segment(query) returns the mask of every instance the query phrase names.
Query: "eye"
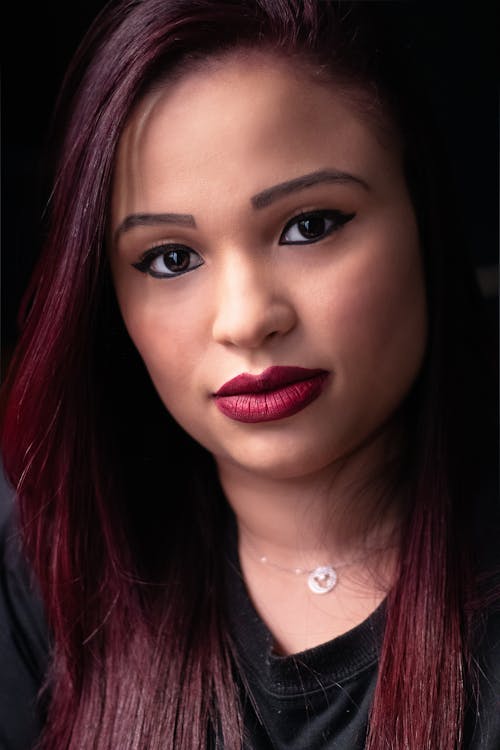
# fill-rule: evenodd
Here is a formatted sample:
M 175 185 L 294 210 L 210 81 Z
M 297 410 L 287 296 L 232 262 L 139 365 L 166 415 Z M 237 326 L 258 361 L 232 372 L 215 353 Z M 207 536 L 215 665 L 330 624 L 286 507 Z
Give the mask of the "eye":
M 146 252 L 139 262 L 132 264 L 134 268 L 155 278 L 172 278 L 193 270 L 204 264 L 204 262 L 198 253 L 190 248 L 183 245 L 173 244 L 167 244 L 158 246 Z
M 355 217 L 355 213 L 348 214 L 337 210 L 325 210 L 321 211 L 314 211 L 301 214 L 288 222 L 280 237 L 279 244 L 310 244 L 319 241 L 333 232 L 339 229 Z

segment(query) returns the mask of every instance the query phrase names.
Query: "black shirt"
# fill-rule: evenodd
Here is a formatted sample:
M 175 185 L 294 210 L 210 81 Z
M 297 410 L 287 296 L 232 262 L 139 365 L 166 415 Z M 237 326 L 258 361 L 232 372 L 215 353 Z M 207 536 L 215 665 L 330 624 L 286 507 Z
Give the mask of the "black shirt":
M 38 693 L 43 683 L 49 660 L 49 640 L 41 603 L 20 552 L 18 537 L 11 524 L 5 520 L 0 529 L 0 750 L 30 750 L 39 734 L 44 722 L 43 699 L 38 700 Z
M 234 565 L 230 583 L 229 610 L 232 614 L 231 628 L 239 653 L 241 667 L 254 702 L 247 698 L 245 723 L 249 734 L 248 747 L 260 750 L 324 750 L 331 748 L 355 750 L 364 746 L 369 711 L 377 677 L 378 650 L 383 633 L 385 607 L 383 603 L 369 618 L 353 629 L 329 642 L 291 656 L 280 656 L 273 653 L 273 637 L 255 610 L 249 598 L 238 567 Z
M 248 596 L 236 555 L 230 561 L 228 567 L 228 608 L 231 615 L 231 627 L 238 649 L 244 689 L 245 721 L 248 735 L 246 747 L 252 750 L 355 750 L 363 748 L 369 712 L 377 675 L 377 662 L 384 626 L 384 604 L 358 626 L 327 643 L 292 656 L 279 656 L 272 653 L 272 636 L 256 612 Z M 11 526 L 4 524 L 0 536 L 2 563 L 0 572 L 0 750 L 30 750 L 39 734 L 44 720 L 43 701 L 37 701 L 37 694 L 43 682 L 49 661 L 49 639 L 40 602 L 19 551 L 16 535 Z M 477 654 L 480 702 L 478 708 L 468 712 L 465 750 L 500 750 L 500 612 L 489 614 Z
M 231 554 L 228 596 L 231 628 L 239 653 L 240 665 L 246 685 L 245 722 L 249 736 L 247 746 L 253 750 L 362 750 L 365 746 L 368 718 L 377 678 L 378 659 L 384 631 L 385 603 L 381 604 L 373 614 L 356 627 L 328 642 L 294 655 L 280 656 L 273 653 L 273 637 L 250 602 L 235 551 Z M 466 719 L 464 750 L 500 750 L 500 610 L 485 616 L 477 650 L 475 667 L 479 688 L 479 703 L 471 702 Z

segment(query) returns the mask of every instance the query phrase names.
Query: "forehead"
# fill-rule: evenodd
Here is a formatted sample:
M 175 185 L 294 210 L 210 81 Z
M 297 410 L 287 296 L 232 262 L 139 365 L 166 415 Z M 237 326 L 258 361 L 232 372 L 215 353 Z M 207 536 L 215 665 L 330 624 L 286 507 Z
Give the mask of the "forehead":
M 119 144 L 114 183 L 114 213 L 131 209 L 128 204 L 144 203 L 144 209 L 161 196 L 181 201 L 183 210 L 186 202 L 192 203 L 194 193 L 202 197 L 217 191 L 228 195 L 253 194 L 273 183 L 326 167 L 349 171 L 364 170 L 376 174 L 382 172 L 397 179 L 401 177 L 400 147 L 388 124 L 383 138 L 380 111 L 375 114 L 358 90 L 332 81 L 318 80 L 302 65 L 260 53 L 252 57 L 234 56 L 166 83 L 147 94 L 134 111 Z

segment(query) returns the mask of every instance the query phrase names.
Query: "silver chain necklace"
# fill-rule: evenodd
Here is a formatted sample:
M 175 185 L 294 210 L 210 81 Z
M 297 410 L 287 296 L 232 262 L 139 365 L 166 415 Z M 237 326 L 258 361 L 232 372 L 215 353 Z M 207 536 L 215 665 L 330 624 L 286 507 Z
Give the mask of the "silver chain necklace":
M 334 567 L 331 565 L 324 565 L 309 569 L 301 567 L 287 568 L 269 560 L 267 556 L 261 555 L 255 550 L 255 558 L 261 563 L 279 570 L 296 576 L 307 575 L 307 584 L 311 592 L 315 594 L 326 594 L 333 590 L 338 581 L 338 575 L 337 571 L 342 568 L 351 566 L 364 561 L 374 553 L 367 553 L 351 562 L 339 564 Z M 250 550 L 252 545 L 247 542 L 247 546 Z
M 307 575 L 307 584 L 311 592 L 315 594 L 326 594 L 333 590 L 337 583 L 338 579 L 338 575 L 336 569 L 330 565 L 319 566 L 312 569 L 308 569 L 301 567 L 287 568 L 269 560 L 267 556 L 260 554 L 257 550 L 253 550 L 257 560 L 261 563 L 272 567 L 283 572 L 290 573 L 296 576 Z M 252 545 L 247 542 L 248 549 L 252 549 Z
M 388 550 L 395 545 L 373 548 L 361 556 L 349 562 L 345 562 L 334 566 L 328 564 L 319 566 L 312 569 L 301 567 L 288 568 L 280 565 L 268 559 L 267 555 L 262 555 L 254 548 L 250 542 L 246 541 L 244 545 L 255 553 L 254 558 L 260 563 L 274 568 L 283 572 L 297 576 L 306 575 L 308 587 L 312 593 L 321 595 L 328 593 L 334 589 L 338 582 L 338 570 L 356 565 L 357 563 L 364 562 L 375 554 Z
M 288 569 L 268 560 L 267 556 L 259 556 L 259 560 L 262 564 L 266 564 L 284 572 L 292 573 L 297 576 L 302 575 L 307 575 L 307 584 L 310 590 L 316 594 L 325 594 L 331 591 L 337 585 L 338 577 L 336 570 L 331 565 L 319 566 L 310 570 L 299 567 Z

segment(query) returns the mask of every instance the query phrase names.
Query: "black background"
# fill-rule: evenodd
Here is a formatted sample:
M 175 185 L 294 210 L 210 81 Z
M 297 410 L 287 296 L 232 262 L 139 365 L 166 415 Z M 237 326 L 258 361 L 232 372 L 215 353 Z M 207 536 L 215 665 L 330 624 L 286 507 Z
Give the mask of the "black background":
M 84 31 L 103 2 L 68 2 L 21 3 L 11 9 L 9 23 L 4 16 L 2 122 L 2 376 L 18 334 L 16 319 L 21 296 L 27 282 L 41 243 L 41 218 L 48 195 L 47 174 L 47 139 L 56 95 L 66 66 Z M 466 218 L 466 230 L 477 268 L 496 268 L 498 253 L 498 66 L 495 4 L 479 3 L 406 2 L 406 7 L 424 50 L 425 74 L 429 79 L 459 190 L 460 209 Z M 485 293 L 485 304 L 490 307 L 492 318 L 496 319 L 497 293 L 491 286 Z

